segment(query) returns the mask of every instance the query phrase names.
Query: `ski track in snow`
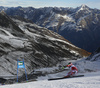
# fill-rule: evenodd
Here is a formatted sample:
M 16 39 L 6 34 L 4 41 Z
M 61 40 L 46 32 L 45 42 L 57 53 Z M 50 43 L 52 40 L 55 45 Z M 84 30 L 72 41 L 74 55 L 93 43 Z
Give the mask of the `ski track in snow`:
M 72 78 L 57 80 L 52 81 L 44 80 L 37 81 L 33 82 L 23 83 L 8 85 L 1 85 L 0 88 L 100 88 L 100 71 L 98 72 L 84 73 L 85 76 L 84 77 Z

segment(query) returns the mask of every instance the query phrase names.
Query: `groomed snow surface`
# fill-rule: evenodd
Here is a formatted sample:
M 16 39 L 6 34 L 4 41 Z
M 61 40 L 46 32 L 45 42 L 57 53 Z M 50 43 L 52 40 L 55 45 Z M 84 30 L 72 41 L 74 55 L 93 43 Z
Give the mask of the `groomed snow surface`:
M 25 83 L 21 83 L 9 85 L 1 85 L 0 88 L 100 88 L 100 71 L 96 72 L 87 73 L 83 74 L 86 75 L 84 77 L 72 78 L 57 80 L 52 81 L 44 80 L 31 82 Z
M 48 79 L 53 78 L 55 78 L 64 77 L 68 72 L 69 71 L 67 67 L 63 72 L 61 72 L 54 74 L 49 74 L 45 76 L 38 77 L 37 81 L 22 83 L 17 83 L 9 85 L 0 85 L 0 88 L 100 88 L 100 60 L 94 61 L 89 61 L 84 59 L 86 58 L 79 60 L 78 60 L 72 63 L 75 64 L 80 71 L 77 75 L 84 75 L 84 77 L 69 78 L 57 80 L 48 81 Z M 39 69 L 44 72 L 45 71 L 50 70 L 48 71 L 55 69 L 53 68 L 46 68 L 42 69 Z M 65 61 L 63 64 L 66 63 Z

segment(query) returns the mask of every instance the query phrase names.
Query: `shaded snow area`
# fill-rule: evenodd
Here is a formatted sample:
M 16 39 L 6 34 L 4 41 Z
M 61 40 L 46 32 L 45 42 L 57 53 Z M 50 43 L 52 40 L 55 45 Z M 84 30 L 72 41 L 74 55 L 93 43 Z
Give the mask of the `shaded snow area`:
M 52 81 L 44 80 L 32 82 L 26 83 L 24 83 L 20 84 L 22 83 L 10 85 L 4 85 L 0 86 L 0 88 L 100 88 L 100 72 L 92 72 L 90 73 L 85 73 L 85 76 L 84 77 L 72 78 L 58 80 Z

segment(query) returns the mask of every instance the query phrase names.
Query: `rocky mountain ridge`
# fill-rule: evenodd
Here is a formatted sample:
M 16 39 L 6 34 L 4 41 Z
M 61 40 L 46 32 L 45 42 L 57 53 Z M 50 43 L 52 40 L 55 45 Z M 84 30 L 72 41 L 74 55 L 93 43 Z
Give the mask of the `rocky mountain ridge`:
M 22 17 L 28 19 L 40 26 L 48 28 L 50 30 L 54 31 L 58 33 L 71 42 L 75 45 L 86 50 L 90 52 L 94 52 L 94 50 L 95 50 L 99 47 L 100 41 L 99 42 L 100 36 L 99 34 L 100 30 L 100 11 L 99 9 L 95 9 L 89 8 L 89 7 L 85 5 L 82 5 L 76 8 L 72 8 L 66 7 L 67 8 L 61 7 L 50 7 L 38 8 L 38 9 L 31 7 L 25 7 L 27 8 L 21 7 L 15 7 L 7 8 L 2 7 L 1 10 L 3 10 L 10 16 L 19 17 L 17 16 Z
M 77 47 L 69 42 L 69 41 L 65 39 L 61 36 L 56 33 L 49 30 L 43 27 L 37 26 L 37 25 L 33 23 L 28 21 L 29 20 L 11 18 L 3 12 L 1 12 L 0 15 L 0 75 L 16 75 L 17 73 L 17 59 L 22 60 L 24 59 L 27 72 L 29 73 L 34 70 L 33 69 L 45 67 L 51 67 L 56 65 L 62 61 L 70 59 L 77 59 L 86 56 L 90 55 L 90 53 L 82 49 Z M 24 69 L 20 69 L 19 71 L 19 75 L 21 75 L 24 73 Z

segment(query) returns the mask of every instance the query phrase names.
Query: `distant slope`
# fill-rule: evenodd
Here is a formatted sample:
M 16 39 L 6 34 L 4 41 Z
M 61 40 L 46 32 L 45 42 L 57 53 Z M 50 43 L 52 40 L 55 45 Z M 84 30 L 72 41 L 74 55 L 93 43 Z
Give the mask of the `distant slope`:
M 88 57 L 81 60 L 77 61 L 74 63 L 78 68 L 80 72 L 91 72 L 100 71 L 100 47 L 89 56 Z
M 92 53 L 87 59 L 87 60 L 94 61 L 100 61 L 100 47 Z

